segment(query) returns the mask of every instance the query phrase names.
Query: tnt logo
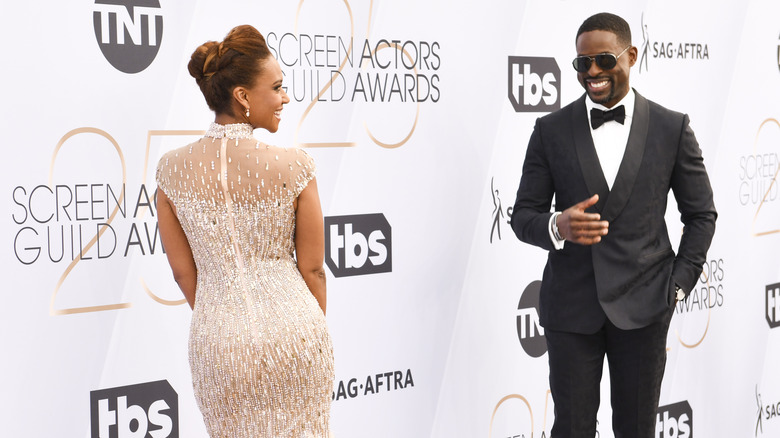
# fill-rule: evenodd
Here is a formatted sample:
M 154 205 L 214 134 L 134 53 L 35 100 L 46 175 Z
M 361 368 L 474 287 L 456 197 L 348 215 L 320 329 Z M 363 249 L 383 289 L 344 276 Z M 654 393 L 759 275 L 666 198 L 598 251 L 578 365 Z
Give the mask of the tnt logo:
M 125 73 L 133 74 L 144 70 L 152 63 L 158 53 L 162 38 L 163 30 L 163 18 L 158 0 L 96 0 L 93 11 L 93 22 L 96 38 L 102 53 L 112 66 Z
M 373 214 L 325 217 L 325 231 L 326 263 L 335 277 L 339 277 L 379 273 L 392 271 L 392 248 L 391 227 L 382 213 Z
M 517 332 L 521 346 L 526 353 L 530 356 L 536 358 L 541 356 L 547 352 L 546 339 L 544 335 L 544 329 L 539 322 L 539 298 L 541 285 L 541 281 L 534 281 L 526 287 L 521 296 L 518 306 L 518 312 L 516 320 Z
M 166 380 L 159 381 L 121 387 L 90 391 L 91 431 L 91 438 L 179 438 L 178 419 L 178 398 L 177 394 Z
M 687 401 L 685 401 L 665 406 L 658 407 L 655 434 L 655 438 L 692 438 L 692 409 Z
M 770 328 L 774 329 L 780 326 L 780 282 L 766 286 L 766 318 Z
M 549 112 L 560 109 L 560 70 L 554 58 L 528 57 L 508 56 L 508 97 L 513 107 L 516 112 Z

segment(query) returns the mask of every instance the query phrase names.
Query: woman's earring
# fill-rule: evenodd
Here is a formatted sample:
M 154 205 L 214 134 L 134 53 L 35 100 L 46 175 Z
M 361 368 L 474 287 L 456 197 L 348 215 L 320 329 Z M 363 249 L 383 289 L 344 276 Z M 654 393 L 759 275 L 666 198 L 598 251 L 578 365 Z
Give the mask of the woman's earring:
M 250 111 L 249 107 L 247 107 L 245 113 L 245 114 L 248 119 L 250 115 Z

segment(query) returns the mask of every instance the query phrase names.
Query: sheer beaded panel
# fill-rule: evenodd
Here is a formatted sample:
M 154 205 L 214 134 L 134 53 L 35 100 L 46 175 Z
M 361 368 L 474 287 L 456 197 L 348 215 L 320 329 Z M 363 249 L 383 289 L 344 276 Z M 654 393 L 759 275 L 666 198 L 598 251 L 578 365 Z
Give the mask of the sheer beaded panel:
M 295 212 L 293 202 L 314 176 L 314 162 L 306 152 L 293 148 L 287 149 L 266 145 L 252 138 L 250 125 L 212 125 L 204 139 L 165 154 L 160 161 L 157 172 L 158 186 L 171 200 L 192 249 L 198 273 L 195 305 L 190 333 L 190 360 L 196 397 L 211 437 L 326 437 L 333 378 L 333 352 L 323 313 L 299 273 L 294 257 Z

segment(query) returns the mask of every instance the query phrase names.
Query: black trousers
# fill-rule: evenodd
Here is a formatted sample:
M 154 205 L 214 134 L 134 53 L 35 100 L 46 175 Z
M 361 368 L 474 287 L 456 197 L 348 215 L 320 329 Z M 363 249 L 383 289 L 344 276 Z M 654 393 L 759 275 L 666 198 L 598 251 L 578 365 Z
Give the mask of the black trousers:
M 666 362 L 666 340 L 674 306 L 662 320 L 644 328 L 632 330 L 621 330 L 608 321 L 599 331 L 593 334 L 582 334 L 545 330 L 548 349 L 550 372 L 550 387 L 554 403 L 555 418 L 550 438 L 594 438 L 596 431 L 596 419 L 600 401 L 600 384 L 605 354 L 608 359 L 613 417 L 612 426 L 615 438 L 654 438 L 656 418 L 662 380 Z

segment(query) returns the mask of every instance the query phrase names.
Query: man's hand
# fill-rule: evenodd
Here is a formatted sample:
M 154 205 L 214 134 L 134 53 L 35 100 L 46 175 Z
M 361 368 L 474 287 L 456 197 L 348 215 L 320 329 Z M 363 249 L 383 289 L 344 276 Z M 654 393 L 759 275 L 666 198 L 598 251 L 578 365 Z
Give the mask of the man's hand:
M 598 202 L 599 196 L 596 194 L 590 198 L 576 204 L 562 212 L 556 219 L 556 223 L 559 233 L 565 240 L 582 245 L 591 245 L 601 241 L 601 237 L 607 234 L 609 225 L 608 221 L 601 221 L 599 213 L 586 213 L 585 210 Z

